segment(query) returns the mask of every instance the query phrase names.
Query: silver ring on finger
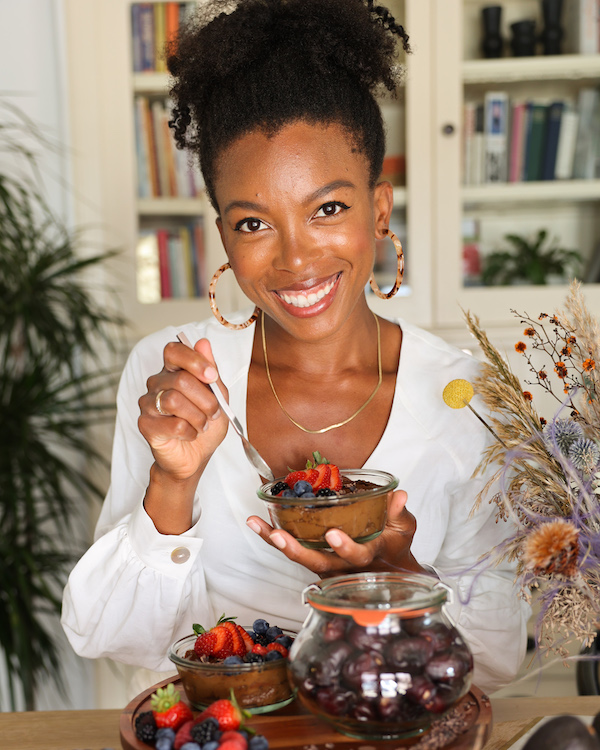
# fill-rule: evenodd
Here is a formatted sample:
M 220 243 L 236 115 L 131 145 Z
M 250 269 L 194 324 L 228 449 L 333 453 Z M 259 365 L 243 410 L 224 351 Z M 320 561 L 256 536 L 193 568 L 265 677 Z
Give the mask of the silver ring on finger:
M 156 409 L 160 415 L 165 416 L 171 416 L 161 408 L 161 397 L 164 392 L 164 389 L 158 392 L 155 399 L 155 405 Z

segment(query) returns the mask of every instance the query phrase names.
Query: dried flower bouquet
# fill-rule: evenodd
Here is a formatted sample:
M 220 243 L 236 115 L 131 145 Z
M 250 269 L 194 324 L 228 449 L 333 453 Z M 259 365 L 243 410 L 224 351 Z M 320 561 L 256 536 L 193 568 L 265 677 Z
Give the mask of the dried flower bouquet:
M 566 655 L 566 644 L 576 639 L 584 647 L 592 642 L 600 622 L 600 381 L 596 364 L 600 362 L 600 328 L 597 321 L 587 310 L 578 282 L 572 282 L 565 304 L 566 310 L 549 315 L 543 312 L 536 318 L 512 311 L 524 326 L 523 339 L 514 346 L 526 359 L 533 378 L 526 385 L 540 388 L 557 400 L 560 406 L 554 418 L 548 422 L 536 412 L 531 391 L 524 388 L 499 352 L 490 342 L 475 316 L 466 313 L 467 325 L 477 340 L 485 357 L 479 378 L 472 385 L 487 408 L 485 420 L 497 439 L 487 448 L 476 473 L 495 467 L 491 478 L 477 500 L 477 504 L 497 481 L 502 490 L 494 496 L 498 520 L 510 517 L 516 524 L 516 532 L 490 553 L 488 561 L 507 558 L 517 562 L 517 578 L 522 597 L 540 602 L 540 612 L 536 626 L 536 641 L 539 649 Z

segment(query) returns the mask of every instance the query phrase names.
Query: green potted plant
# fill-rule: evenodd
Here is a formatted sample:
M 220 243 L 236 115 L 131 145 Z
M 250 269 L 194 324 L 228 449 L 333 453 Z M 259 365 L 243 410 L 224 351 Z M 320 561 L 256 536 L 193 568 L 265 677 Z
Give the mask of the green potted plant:
M 114 251 L 95 252 L 85 247 L 83 233 L 69 231 L 51 211 L 35 186 L 35 179 L 25 176 L 38 166 L 35 152 L 22 144 L 22 135 L 42 141 L 39 132 L 21 116 L 15 131 L 14 110 L 11 124 L 0 125 L 0 147 L 11 152 L 10 171 L 0 168 L 0 411 L 2 422 L 0 433 L 0 655 L 7 678 L 10 706 L 14 710 L 21 701 L 29 711 L 35 707 L 35 693 L 41 679 L 50 677 L 60 689 L 63 685 L 59 650 L 52 634 L 58 625 L 62 590 L 70 567 L 83 546 L 85 533 L 77 527 L 82 501 L 104 493 L 90 477 L 90 461 L 103 460 L 89 432 L 90 427 L 112 417 L 112 397 L 106 397 L 106 386 L 116 377 L 94 359 L 102 344 L 115 348 L 115 333 L 123 323 L 120 315 L 95 298 L 87 273 L 114 255 Z
M 578 251 L 561 248 L 555 238 L 546 245 L 548 234 L 547 230 L 541 228 L 534 237 L 530 238 L 514 234 L 506 234 L 505 239 L 513 247 L 509 250 L 497 250 L 483 257 L 482 281 L 484 285 L 508 285 L 518 283 L 527 283 L 535 285 L 548 284 L 553 276 L 566 280 L 568 273 L 577 271 L 581 263 L 581 256 Z

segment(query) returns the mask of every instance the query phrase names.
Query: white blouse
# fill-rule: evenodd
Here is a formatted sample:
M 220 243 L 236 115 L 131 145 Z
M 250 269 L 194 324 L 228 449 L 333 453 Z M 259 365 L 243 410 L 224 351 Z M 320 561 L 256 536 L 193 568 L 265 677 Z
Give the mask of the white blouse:
M 160 535 L 142 506 L 153 457 L 137 426 L 139 397 L 146 392 L 146 378 L 162 369 L 164 345 L 175 338 L 179 328 L 169 327 L 142 340 L 134 347 L 123 372 L 117 398 L 117 416 L 112 459 L 111 484 L 97 524 L 94 543 L 76 565 L 64 590 L 62 624 L 74 651 L 87 658 L 110 657 L 118 661 L 155 670 L 173 670 L 166 655 L 169 644 L 191 632 L 193 622 L 211 626 L 223 612 L 249 626 L 258 616 L 287 629 L 298 630 L 307 615 L 301 592 L 317 576 L 289 559 L 245 526 L 250 514 L 268 519 L 267 509 L 255 493 L 261 479 L 245 458 L 241 442 L 232 428 L 212 457 L 198 485 L 194 501 L 193 526 L 181 535 Z M 453 591 L 453 601 L 446 610 L 468 641 L 475 657 L 475 684 L 490 692 L 513 679 L 524 655 L 529 607 L 517 597 L 512 566 L 491 567 L 478 577 L 467 569 L 509 532 L 509 525 L 495 522 L 495 505 L 486 502 L 471 516 L 475 497 L 485 480 L 470 478 L 491 436 L 468 409 L 452 410 L 442 400 L 443 387 L 453 378 L 473 379 L 479 366 L 475 359 L 430 334 L 398 319 L 403 334 L 401 358 L 390 420 L 378 445 L 364 467 L 388 471 L 399 478 L 399 487 L 408 491 L 408 508 L 418 521 L 411 551 L 421 565 L 431 567 Z M 213 320 L 181 326 L 192 342 L 208 337 L 233 410 L 245 424 L 247 384 L 254 328 L 231 332 Z

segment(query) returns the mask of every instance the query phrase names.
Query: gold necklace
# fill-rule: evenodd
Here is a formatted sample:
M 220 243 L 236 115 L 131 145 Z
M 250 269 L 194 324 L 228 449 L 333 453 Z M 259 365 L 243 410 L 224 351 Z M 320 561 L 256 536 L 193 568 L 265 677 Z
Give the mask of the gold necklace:
M 267 377 L 273 394 L 279 406 L 288 419 L 297 427 L 305 433 L 314 434 L 321 434 L 343 426 L 347 424 L 351 421 L 366 408 L 376 395 L 382 383 L 381 335 L 380 334 L 380 327 L 377 316 L 373 313 L 375 319 L 377 330 L 377 351 L 378 373 L 378 382 L 373 391 L 365 402 L 348 418 L 341 422 L 319 429 L 314 430 L 305 428 L 293 419 L 283 406 L 277 394 L 272 380 L 268 361 L 264 323 L 264 312 L 262 312 L 261 319 L 262 343 Z

